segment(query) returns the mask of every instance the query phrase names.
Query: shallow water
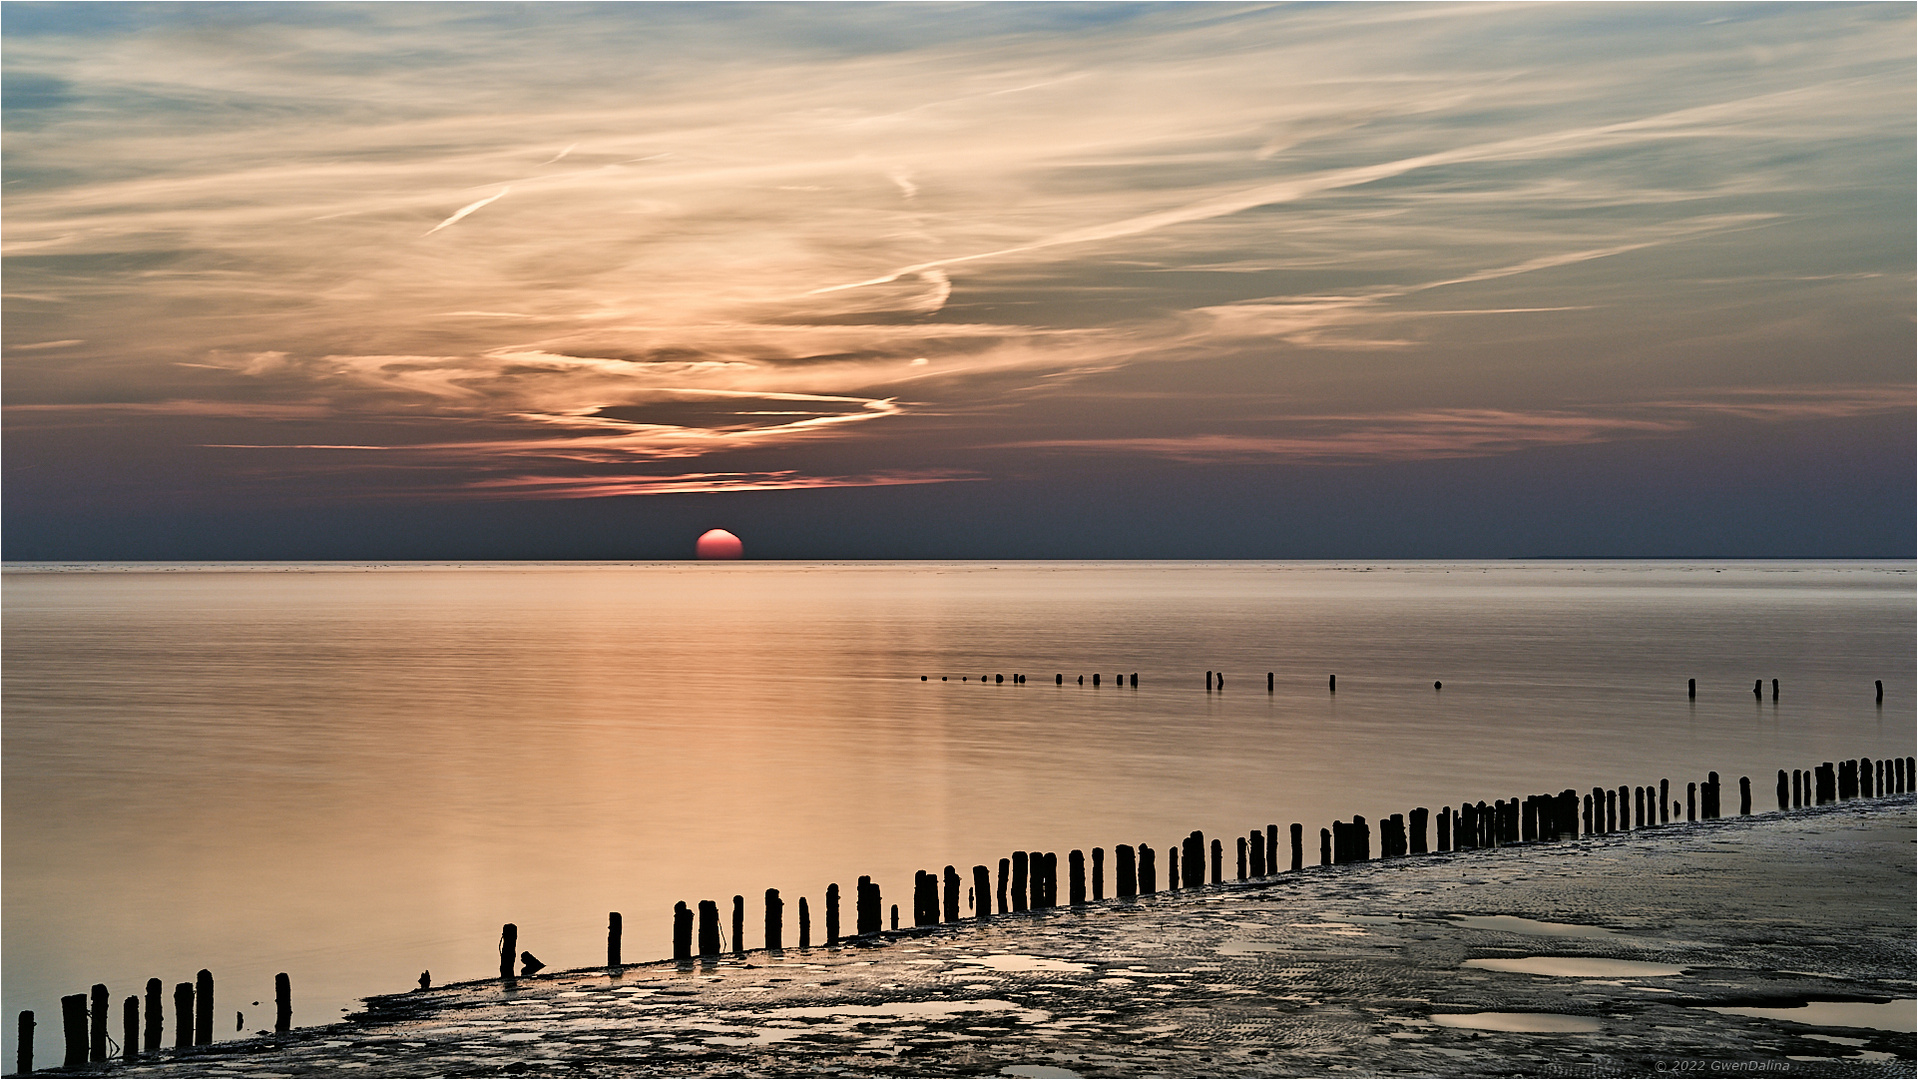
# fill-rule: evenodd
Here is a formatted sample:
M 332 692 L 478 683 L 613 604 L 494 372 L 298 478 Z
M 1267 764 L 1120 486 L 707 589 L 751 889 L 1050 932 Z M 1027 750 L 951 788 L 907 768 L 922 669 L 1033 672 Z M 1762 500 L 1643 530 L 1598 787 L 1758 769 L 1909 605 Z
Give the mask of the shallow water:
M 274 971 L 293 976 L 296 1024 L 324 1023 L 359 995 L 490 974 L 500 923 L 554 968 L 603 958 L 606 911 L 624 912 L 626 959 L 666 956 L 673 901 L 747 897 L 747 945 L 758 946 L 762 892 L 781 889 L 791 942 L 802 895 L 823 937 L 825 885 L 871 874 L 908 915 L 913 870 L 990 863 L 1013 850 L 1172 843 L 1192 828 L 1227 838 L 1256 826 L 1398 812 L 1554 789 L 1725 777 L 1730 812 L 1739 774 L 1753 776 L 1757 808 L 1771 807 L 1772 771 L 1847 757 L 1912 753 L 1914 609 L 1911 564 L 1007 564 L 672 564 L 8 568 L 4 581 L 4 992 L 6 1012 L 32 1007 L 54 1035 L 60 996 L 104 981 L 117 1001 L 154 975 L 171 985 L 208 966 L 220 977 L 219 1007 L 264 1027 Z M 1754 699 L 1751 681 L 1777 677 L 1782 696 Z M 1225 692 L 1206 694 L 1206 670 L 1227 672 Z
M 1604 1029 L 1600 1018 L 1554 1013 L 1517 1012 L 1480 1012 L 1465 1014 L 1433 1014 L 1432 1021 L 1441 1026 L 1516 1033 L 1592 1033 Z
M 1590 957 L 1531 956 L 1511 958 L 1483 958 L 1466 960 L 1462 966 L 1508 972 L 1560 977 L 1610 979 L 1674 976 L 1682 973 L 1682 968 L 1653 962 Z
M 1918 1000 L 1908 998 L 1879 1003 L 1868 1002 L 1812 1001 L 1802 1006 L 1773 1008 L 1769 1007 L 1731 1006 L 1706 1007 L 1709 1011 L 1727 1014 L 1788 1021 L 1811 1026 L 1843 1028 L 1866 1028 L 1899 1032 L 1918 1032 Z

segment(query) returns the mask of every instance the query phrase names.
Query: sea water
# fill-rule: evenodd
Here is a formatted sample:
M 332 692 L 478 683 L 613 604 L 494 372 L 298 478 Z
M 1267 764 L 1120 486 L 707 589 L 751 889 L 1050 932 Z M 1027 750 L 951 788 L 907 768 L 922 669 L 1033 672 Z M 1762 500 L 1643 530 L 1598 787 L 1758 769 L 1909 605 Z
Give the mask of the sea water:
M 853 882 L 869 873 L 910 922 L 913 871 L 995 864 L 1012 851 L 1174 844 L 1194 828 L 1227 841 L 1268 824 L 1304 823 L 1313 862 L 1318 828 L 1334 820 L 1591 786 L 1685 784 L 1718 770 L 1735 813 L 1737 777 L 1752 777 L 1755 810 L 1774 808 L 1774 772 L 1842 758 L 1913 754 L 1915 586 L 1912 563 L 741 563 L 8 565 L 4 577 L 4 1060 L 11 1065 L 15 1012 L 37 1012 L 42 1062 L 59 1056 L 59 997 L 107 984 L 117 1039 L 121 999 L 213 971 L 219 1036 L 271 1028 L 273 974 L 290 974 L 297 1025 L 334 1020 L 361 996 L 493 974 L 502 923 L 553 969 L 602 963 L 607 912 L 624 913 L 626 961 L 669 957 L 673 902 L 746 897 L 746 946 L 761 947 L 765 889 L 780 889 L 791 947 L 802 896 L 823 941 L 825 886 L 839 883 L 851 931 Z

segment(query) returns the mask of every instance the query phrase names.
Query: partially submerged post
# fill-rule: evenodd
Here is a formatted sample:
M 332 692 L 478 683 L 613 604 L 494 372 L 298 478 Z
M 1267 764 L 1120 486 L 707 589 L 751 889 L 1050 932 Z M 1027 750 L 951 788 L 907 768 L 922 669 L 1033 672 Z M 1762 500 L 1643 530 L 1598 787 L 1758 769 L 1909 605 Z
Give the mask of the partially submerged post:
M 1289 827 L 1291 852 L 1290 869 L 1294 871 L 1300 870 L 1303 864 L 1302 841 L 1302 824 L 1294 822 Z
M 698 955 L 703 958 L 716 958 L 720 952 L 720 926 L 718 904 L 711 900 L 700 900 L 698 904 Z
M 1790 806 L 1787 772 L 1780 768 L 1777 772 L 1776 794 L 1780 812 L 1788 810 Z
M 764 929 L 766 948 L 769 952 L 783 952 L 783 911 L 784 903 L 776 888 L 766 888 L 764 895 Z
M 947 864 L 942 871 L 942 878 L 944 889 L 944 899 L 942 914 L 944 922 L 958 922 L 960 917 L 960 890 L 963 884 L 955 866 Z
M 1262 832 L 1255 831 L 1250 834 L 1250 863 L 1252 876 L 1256 878 L 1263 877 L 1267 875 L 1264 837 Z
M 737 893 L 733 898 L 732 907 L 731 930 L 733 952 L 736 956 L 745 954 L 744 937 L 745 911 L 745 904 L 743 895 Z
M 283 972 L 275 975 L 275 1032 L 283 1034 L 291 1030 L 292 1004 L 290 984 L 290 976 Z
M 1096 846 L 1092 851 L 1092 900 L 1101 901 L 1105 899 L 1104 880 L 1104 849 Z
M 1222 884 L 1223 878 L 1223 849 L 1222 842 L 1215 837 L 1210 843 L 1211 865 L 1211 883 L 1215 885 Z
M 1331 865 L 1333 861 L 1332 844 L 1332 834 L 1330 829 L 1322 827 L 1320 838 L 1320 866 Z
M 1028 880 L 1029 876 L 1028 853 L 1024 851 L 1014 851 L 1011 856 L 1012 877 L 1011 882 L 1011 910 L 1015 913 L 1028 911 Z
M 194 1000 L 195 1010 L 194 1041 L 196 1045 L 211 1044 L 213 1040 L 214 982 L 211 972 L 202 968 L 196 975 Z
M 678 901 L 675 905 L 673 916 L 673 954 L 675 962 L 684 963 L 690 961 L 692 954 L 693 928 L 693 915 L 684 901 Z
M 1686 808 L 1686 818 L 1688 822 L 1697 821 L 1697 783 L 1688 781 L 1687 787 Z
M 499 949 L 499 974 L 502 979 L 511 980 L 514 976 L 514 965 L 517 955 L 517 938 L 518 930 L 516 924 L 506 923 L 502 928 Z
M 799 900 L 798 907 L 799 935 L 799 948 L 803 950 L 811 948 L 811 919 L 808 899 L 802 896 Z
M 1237 838 L 1237 880 L 1243 881 L 1248 879 L 1248 861 L 1249 849 L 1247 837 L 1242 836 Z
M 1750 777 L 1741 775 L 1740 782 L 1740 815 L 1747 815 L 1751 814 L 1752 798 Z
M 1138 854 L 1139 894 L 1148 895 L 1157 892 L 1156 853 L 1150 845 L 1140 844 L 1137 849 Z
M 1696 699 L 1696 679 L 1691 677 L 1688 681 L 1688 698 L 1692 699 Z
M 623 931 L 623 920 L 620 912 L 609 912 L 608 917 L 606 964 L 609 968 L 617 968 L 621 966 L 621 942 Z
M 1115 895 L 1122 899 L 1137 896 L 1138 874 L 1133 846 L 1121 844 L 1115 847 Z
M 837 946 L 841 939 L 841 891 L 837 883 L 830 883 L 826 891 L 826 944 L 830 947 Z
M 1408 839 L 1409 854 L 1428 854 L 1428 823 L 1430 815 L 1429 808 L 1418 807 L 1411 809 L 1409 817 L 1410 833 Z M 1294 857 L 1297 860 L 1298 826 L 1293 825 Z
M 1074 849 L 1069 852 L 1069 903 L 1074 906 L 1085 905 L 1087 897 L 1086 864 L 1083 850 Z
M 985 864 L 977 864 L 972 868 L 973 886 L 973 897 L 974 917 L 983 920 L 989 918 L 993 911 L 990 870 Z

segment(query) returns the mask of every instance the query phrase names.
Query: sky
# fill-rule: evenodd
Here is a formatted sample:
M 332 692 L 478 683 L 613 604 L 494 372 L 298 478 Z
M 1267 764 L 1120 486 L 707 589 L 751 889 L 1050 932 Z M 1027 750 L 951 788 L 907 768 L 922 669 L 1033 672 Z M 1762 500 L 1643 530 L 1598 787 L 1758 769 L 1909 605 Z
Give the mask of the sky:
M 730 528 L 757 558 L 1911 558 L 1914 554 L 1915 37 L 1911 5 L 1345 4 L 0 4 L 5 558 L 10 559 L 681 558 L 705 528 Z

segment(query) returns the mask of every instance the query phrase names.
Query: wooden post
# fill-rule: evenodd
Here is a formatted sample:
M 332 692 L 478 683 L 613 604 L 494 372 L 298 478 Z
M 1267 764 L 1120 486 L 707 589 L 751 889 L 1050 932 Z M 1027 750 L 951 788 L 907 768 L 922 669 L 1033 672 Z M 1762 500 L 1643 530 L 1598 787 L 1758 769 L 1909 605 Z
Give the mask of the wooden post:
M 33 1044 L 35 1025 L 35 1013 L 29 1009 L 19 1013 L 16 1044 L 16 1071 L 18 1075 L 25 1076 L 33 1071 Z
M 1691 677 L 1688 681 L 1688 698 L 1692 699 L 1696 699 L 1696 679 Z
M 187 1047 L 192 1045 L 193 1028 L 194 988 L 192 983 L 183 982 L 176 984 L 173 994 L 175 1025 L 175 1047 Z
M 1267 875 L 1264 837 L 1262 832 L 1255 830 L 1250 834 L 1250 860 L 1252 876 L 1256 878 L 1263 877 Z
M 503 925 L 499 948 L 499 965 L 500 979 L 511 980 L 514 976 L 514 963 L 517 956 L 517 938 L 518 930 L 516 924 L 508 923 Z
M 607 967 L 617 968 L 621 966 L 621 941 L 623 929 L 622 915 L 618 912 L 609 912 L 608 917 L 607 944 Z
M 1747 815 L 1751 813 L 1751 784 L 1749 776 L 1740 776 L 1740 815 Z
M 878 891 L 869 876 L 862 875 L 857 879 L 855 895 L 855 934 L 860 936 L 879 931 L 882 925 L 882 916 Z
M 1780 812 L 1790 809 L 1788 778 L 1785 770 L 1779 769 L 1777 773 L 1776 794 Z
M 682 963 L 689 962 L 692 956 L 693 926 L 693 914 L 684 901 L 678 901 L 675 905 L 673 916 L 673 948 L 675 961 Z
M 1721 791 L 1719 775 L 1714 771 L 1708 773 L 1708 779 L 1704 796 L 1704 804 L 1705 816 L 1712 820 L 1721 817 Z
M 1086 903 L 1087 894 L 1086 881 L 1086 866 L 1084 852 L 1074 848 L 1069 854 L 1069 903 L 1074 906 L 1080 906 Z
M 1211 841 L 1210 847 L 1211 859 L 1211 883 L 1216 886 L 1223 883 L 1223 849 L 1222 842 L 1216 838 Z
M 1320 865 L 1331 865 L 1333 861 L 1332 842 L 1332 834 L 1330 829 L 1322 828 L 1320 839 Z
M 1334 674 L 1329 676 L 1329 680 L 1328 684 L 1330 693 L 1336 694 L 1336 675 Z
M 1205 688 L 1208 693 L 1212 692 L 1213 673 L 1209 669 L 1205 673 Z
M 1697 784 L 1689 781 L 1687 785 L 1686 812 L 1688 822 L 1697 820 Z
M 913 925 L 917 927 L 928 925 L 937 921 L 938 898 L 936 881 L 924 870 L 915 871 L 913 898 Z
M 1100 680 L 1101 678 L 1100 673 L 1095 672 L 1093 675 L 1093 686 L 1096 688 L 1100 686 Z
M 1141 844 L 1137 848 L 1138 860 L 1139 886 L 1138 891 L 1140 895 L 1148 895 L 1157 892 L 1156 853 L 1149 845 Z
M 799 935 L 799 948 L 803 950 L 810 949 L 812 942 L 812 926 L 808 899 L 802 896 L 799 900 L 798 907 Z
M 1302 824 L 1293 822 L 1289 827 L 1291 846 L 1291 855 L 1290 870 L 1297 871 L 1302 868 Z
M 159 978 L 149 978 L 145 986 L 145 1009 L 143 1049 L 147 1051 L 159 1050 L 163 1034 L 163 984 Z
M 1876 703 L 1882 705 L 1884 694 L 1883 684 L 1882 680 L 1875 680 Z
M 1272 693 L 1274 691 L 1275 673 L 1271 672 L 1268 673 L 1267 683 L 1268 693 Z
M 783 911 L 784 903 L 776 888 L 767 888 L 764 895 L 765 908 L 764 919 L 764 928 L 766 948 L 769 953 L 783 952 Z
M 1055 674 L 1055 685 L 1063 686 L 1063 673 Z
M 1011 895 L 1012 911 L 1016 913 L 1028 911 L 1028 899 L 1029 857 L 1026 851 L 1014 851 L 1011 856 L 1012 868 Z
M 1632 807 L 1634 827 L 1642 829 L 1646 827 L 1645 803 L 1645 790 L 1641 787 L 1634 787 Z
M 975 917 L 982 920 L 989 918 L 993 911 L 990 870 L 986 865 L 980 864 L 972 868 Z
M 1410 854 L 1428 854 L 1428 823 L 1430 815 L 1429 808 L 1418 807 L 1411 810 L 1409 819 L 1411 831 L 1408 840 Z M 1295 854 L 1296 852 L 1296 831 L 1295 833 Z
M 1181 845 L 1168 845 L 1169 867 L 1167 879 L 1169 891 L 1176 891 L 1180 889 L 1182 882 L 1180 862 Z
M 1437 821 L 1437 851 L 1442 853 L 1452 851 L 1451 834 L 1451 813 L 1450 806 L 1441 807 Z
M 1206 849 L 1203 832 L 1195 830 L 1188 837 L 1183 845 L 1184 849 L 1183 882 L 1186 888 L 1201 888 L 1205 883 L 1205 853 Z
M 65 1039 L 65 1056 L 63 1068 L 70 1069 L 83 1067 L 88 1062 L 87 995 L 83 994 L 62 996 L 63 1027 Z
M 290 984 L 290 976 L 283 972 L 275 975 L 275 1033 L 284 1034 L 291 1030 L 292 1002 Z
M 997 911 L 1002 914 L 1008 913 L 1012 910 L 1010 905 L 1009 892 L 1010 858 L 1001 858 L 998 862 L 997 891 Z
M 841 892 L 837 883 L 830 883 L 826 892 L 826 944 L 830 947 L 836 947 L 841 941 Z
M 1265 842 L 1268 874 L 1276 875 L 1279 871 L 1279 851 L 1278 828 L 1276 824 L 1267 824 L 1265 832 Z
M 1048 852 L 1045 857 L 1046 865 L 1046 901 L 1047 907 L 1058 907 L 1058 876 L 1057 872 L 1058 860 L 1056 852 Z
M 1095 902 L 1105 900 L 1104 849 L 1096 846 L 1092 851 L 1092 898 Z
M 943 918 L 945 922 L 957 922 L 960 917 L 960 899 L 961 879 L 955 866 L 949 864 L 944 867 L 942 875 L 944 888 Z
M 1129 845 L 1116 845 L 1115 850 L 1115 894 L 1122 899 L 1136 896 L 1138 881 L 1134 849 Z
M 1763 696 L 1763 679 L 1755 680 L 1754 687 L 1754 694 L 1757 699 L 1762 702 Z
M 196 975 L 194 1001 L 195 1010 L 194 1041 L 197 1046 L 213 1043 L 214 981 L 211 972 L 202 968 Z
M 106 1061 L 108 1040 L 107 1032 L 108 1014 L 110 1006 L 108 988 L 103 984 L 94 984 L 90 989 L 89 1038 L 89 1061 L 99 1062 Z
M 1604 791 L 1606 807 L 1605 820 L 1605 832 L 1617 831 L 1617 793 L 1609 788 Z
M 1669 792 L 1669 779 L 1661 779 L 1659 783 L 1659 803 L 1660 809 L 1659 820 L 1661 824 L 1667 823 L 1669 819 L 1670 808 L 1672 804 Z
M 711 900 L 700 900 L 698 904 L 698 955 L 703 958 L 718 957 L 720 950 L 720 931 L 719 910 L 716 902 Z
M 140 999 L 136 996 L 127 996 L 123 1003 L 123 1029 L 122 1052 L 124 1059 L 128 1061 L 135 1060 L 139 1052 L 140 1026 Z
M 1772 681 L 1772 701 L 1777 702 L 1779 698 L 1780 681 L 1775 677 Z
M 744 895 L 736 894 L 733 899 L 731 924 L 733 952 L 736 955 L 742 955 L 746 952 L 743 938 L 745 915 Z

